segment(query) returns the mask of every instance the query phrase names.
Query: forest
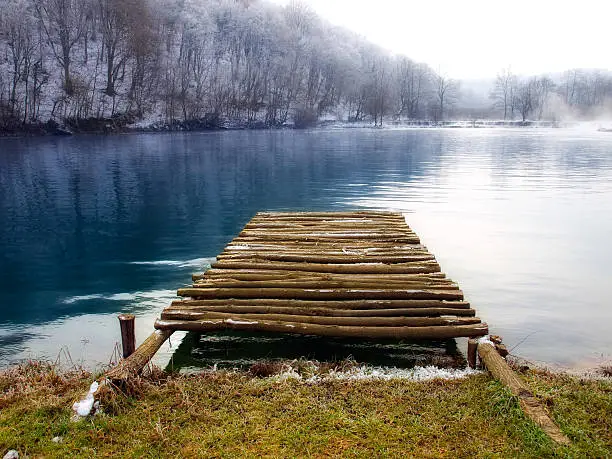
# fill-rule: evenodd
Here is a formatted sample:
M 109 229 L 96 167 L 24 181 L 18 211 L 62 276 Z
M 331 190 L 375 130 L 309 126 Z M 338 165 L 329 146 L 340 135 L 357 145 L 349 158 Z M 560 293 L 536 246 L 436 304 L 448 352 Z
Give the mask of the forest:
M 0 19 L 0 131 L 9 132 L 42 123 L 88 129 L 120 129 L 128 125 L 188 129 L 224 127 L 309 127 L 321 120 L 358 121 L 380 125 L 392 121 L 437 123 L 444 120 L 483 118 L 503 120 L 536 120 L 591 119 L 605 114 L 612 98 L 612 75 L 608 71 L 575 69 L 553 76 L 520 77 L 507 68 L 498 73 L 486 104 L 475 107 L 461 91 L 461 82 L 405 56 L 394 55 L 350 31 L 328 24 L 303 3 L 295 2 L 283 7 L 259 0 L 1 0 Z

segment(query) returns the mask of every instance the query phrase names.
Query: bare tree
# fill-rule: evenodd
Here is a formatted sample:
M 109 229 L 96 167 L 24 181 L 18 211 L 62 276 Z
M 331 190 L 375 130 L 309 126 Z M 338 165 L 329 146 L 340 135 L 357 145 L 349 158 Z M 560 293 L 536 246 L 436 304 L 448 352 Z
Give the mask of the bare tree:
M 422 110 L 423 100 L 429 90 L 430 76 L 431 72 L 425 64 L 416 63 L 403 56 L 398 59 L 396 72 L 398 97 L 399 97 L 399 115 L 407 117 L 411 119 L 416 119 L 422 116 Z
M 121 70 L 130 56 L 133 30 L 139 26 L 139 21 L 143 14 L 144 6 L 142 0 L 99 0 L 100 27 L 105 50 L 106 64 L 106 86 L 103 93 L 113 97 L 116 93 L 115 84 Z
M 535 105 L 534 109 L 537 110 L 537 119 L 541 120 L 548 102 L 549 97 L 555 86 L 554 82 L 550 78 L 546 76 L 542 76 L 532 80 L 533 91 L 534 105 Z
M 503 119 L 506 120 L 509 116 L 513 117 L 513 99 L 514 97 L 513 92 L 516 85 L 516 76 L 511 71 L 510 67 L 504 69 L 497 75 L 494 88 L 489 97 L 494 100 L 494 106 L 503 111 Z
M 444 120 L 445 114 L 445 108 L 446 108 L 454 103 L 458 97 L 459 93 L 459 82 L 442 74 L 436 74 L 434 78 L 435 95 L 437 100 L 437 109 L 434 117 L 438 120 Z
M 523 123 L 527 118 L 532 112 L 536 106 L 537 102 L 535 94 L 536 77 L 525 81 L 520 81 L 517 85 L 514 98 L 515 103 L 521 115 Z
M 63 69 L 63 75 L 64 89 L 67 95 L 71 95 L 74 89 L 70 71 L 72 59 L 72 50 L 79 40 L 83 31 L 85 22 L 85 11 L 83 7 L 83 3 L 78 0 L 33 0 L 37 14 L 47 37 L 53 54 L 55 58 Z

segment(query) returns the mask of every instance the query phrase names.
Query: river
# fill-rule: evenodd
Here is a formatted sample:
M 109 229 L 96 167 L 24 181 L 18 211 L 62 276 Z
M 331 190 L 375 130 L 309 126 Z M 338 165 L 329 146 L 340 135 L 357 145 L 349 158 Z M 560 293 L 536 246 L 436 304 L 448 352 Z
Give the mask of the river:
M 26 358 L 42 358 L 94 367 L 111 361 L 119 338 L 117 312 L 134 312 L 137 317 L 137 339 L 145 339 L 161 309 L 173 299 L 176 289 L 189 283 L 191 272 L 201 271 L 258 210 L 334 210 L 364 208 L 401 210 L 448 275 L 459 283 L 480 317 L 489 323 L 491 332 L 502 335 L 513 353 L 531 360 L 572 367 L 597 365 L 612 358 L 612 308 L 608 292 L 612 277 L 612 134 L 577 129 L 321 129 L 306 131 L 251 131 L 0 139 L 0 366 Z M 170 356 L 181 336 L 161 354 Z

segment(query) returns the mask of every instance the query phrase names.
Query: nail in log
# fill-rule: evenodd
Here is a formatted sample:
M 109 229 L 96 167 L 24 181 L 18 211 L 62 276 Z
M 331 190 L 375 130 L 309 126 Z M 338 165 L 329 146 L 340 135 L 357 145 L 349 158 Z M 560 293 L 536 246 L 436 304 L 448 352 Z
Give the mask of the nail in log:
M 135 334 L 135 316 L 132 314 L 120 314 L 118 317 L 120 323 L 122 342 L 123 358 L 129 357 L 135 350 L 136 345 Z

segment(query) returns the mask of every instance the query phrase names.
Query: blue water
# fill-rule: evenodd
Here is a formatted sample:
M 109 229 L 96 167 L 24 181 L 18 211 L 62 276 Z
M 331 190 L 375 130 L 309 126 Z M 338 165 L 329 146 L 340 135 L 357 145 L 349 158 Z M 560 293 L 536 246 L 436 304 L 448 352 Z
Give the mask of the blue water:
M 93 366 L 110 360 L 118 337 L 117 312 L 135 312 L 140 340 L 148 334 L 159 311 L 173 299 L 176 289 L 190 282 L 190 272 L 201 271 L 254 214 L 261 210 L 337 210 L 351 208 L 395 209 L 406 213 L 408 223 L 416 230 L 450 277 L 459 281 L 467 297 L 493 332 L 502 335 L 515 354 L 553 364 L 573 366 L 610 361 L 612 310 L 607 291 L 612 279 L 612 135 L 594 131 L 531 129 L 383 130 L 354 129 L 344 130 L 230 132 L 17 139 L 0 139 L 0 364 L 31 357 L 68 360 Z

